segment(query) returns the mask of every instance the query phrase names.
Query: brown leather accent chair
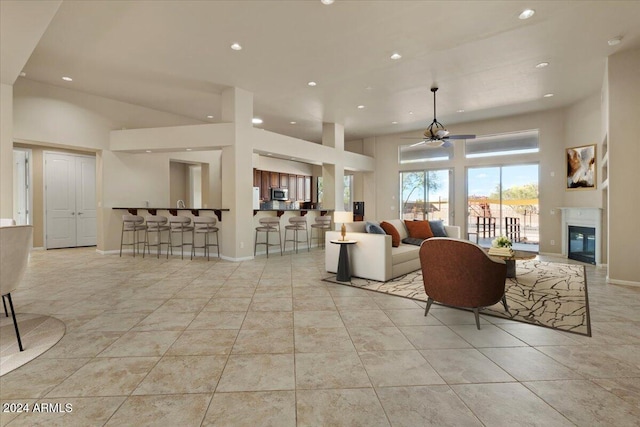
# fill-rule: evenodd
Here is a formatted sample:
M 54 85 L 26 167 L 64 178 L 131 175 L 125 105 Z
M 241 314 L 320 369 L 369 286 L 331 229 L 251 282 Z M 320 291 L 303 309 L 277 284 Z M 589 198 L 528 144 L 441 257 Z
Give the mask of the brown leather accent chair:
M 480 329 L 479 316 L 479 309 L 502 302 L 506 311 L 510 313 L 506 302 L 505 293 L 506 265 L 504 261 L 491 259 L 481 247 L 468 241 L 446 238 L 432 238 L 424 241 L 421 246 L 419 254 L 425 291 L 428 297 L 425 313 L 427 315 L 431 305 L 434 301 L 445 305 L 473 309 L 478 330 Z

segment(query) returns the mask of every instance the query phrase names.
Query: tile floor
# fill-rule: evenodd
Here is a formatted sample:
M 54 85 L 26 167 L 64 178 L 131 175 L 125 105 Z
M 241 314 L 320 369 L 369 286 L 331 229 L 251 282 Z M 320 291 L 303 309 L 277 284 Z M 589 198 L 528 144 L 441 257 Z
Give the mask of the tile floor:
M 421 303 L 320 281 L 325 276 L 322 250 L 241 262 L 145 258 L 96 254 L 93 248 L 33 252 L 27 278 L 13 298 L 19 312 L 50 314 L 66 322 L 66 334 L 59 343 L 33 361 L 0 378 L 0 397 L 5 411 L 10 403 L 31 404 L 30 413 L 0 412 L 2 426 L 144 426 L 327 426 L 525 425 L 636 426 L 640 424 L 640 289 L 604 284 L 605 270 L 587 266 L 593 333 L 591 338 L 486 316 L 481 331 L 476 331 L 472 313 L 436 306 L 425 319 Z M 70 405 L 73 412 L 33 413 L 35 403 Z

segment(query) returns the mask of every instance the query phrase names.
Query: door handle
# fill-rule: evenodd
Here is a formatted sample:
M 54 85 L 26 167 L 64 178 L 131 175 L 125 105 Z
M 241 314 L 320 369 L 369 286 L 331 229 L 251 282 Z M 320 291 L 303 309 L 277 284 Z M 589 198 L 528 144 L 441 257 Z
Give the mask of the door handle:
M 75 215 L 75 212 L 71 212 L 71 215 Z
M 78 212 L 78 215 L 82 215 L 83 213 L 82 212 Z

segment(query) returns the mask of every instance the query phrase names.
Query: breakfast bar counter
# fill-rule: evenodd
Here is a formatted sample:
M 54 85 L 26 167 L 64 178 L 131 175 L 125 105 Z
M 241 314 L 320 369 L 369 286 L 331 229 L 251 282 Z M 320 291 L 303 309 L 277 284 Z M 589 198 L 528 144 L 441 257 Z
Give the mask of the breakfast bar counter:
M 212 211 L 217 217 L 218 221 L 222 221 L 222 212 L 229 212 L 231 209 L 215 208 L 180 208 L 158 207 L 113 207 L 112 210 L 126 210 L 132 215 L 138 215 L 138 210 L 146 210 L 149 214 L 153 215 L 157 215 L 157 211 L 160 210 L 168 211 L 172 216 L 177 216 L 179 211 L 189 211 L 194 216 L 200 216 L 200 211 Z

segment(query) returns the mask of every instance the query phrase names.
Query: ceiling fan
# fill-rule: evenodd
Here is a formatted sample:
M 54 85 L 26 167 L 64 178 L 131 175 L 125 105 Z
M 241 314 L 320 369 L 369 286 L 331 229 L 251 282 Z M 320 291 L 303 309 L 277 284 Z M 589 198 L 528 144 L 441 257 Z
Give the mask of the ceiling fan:
M 477 136 L 471 134 L 467 135 L 451 135 L 449 131 L 436 119 L 436 93 L 439 87 L 432 87 L 431 92 L 433 93 L 434 115 L 434 119 L 424 132 L 424 139 L 410 146 L 413 147 L 424 144 L 428 147 L 434 148 L 437 147 L 449 147 L 453 145 L 449 140 L 466 139 L 473 139 Z

